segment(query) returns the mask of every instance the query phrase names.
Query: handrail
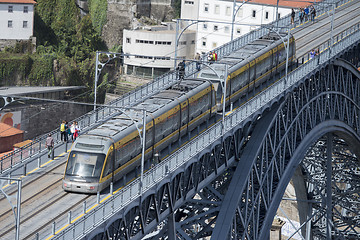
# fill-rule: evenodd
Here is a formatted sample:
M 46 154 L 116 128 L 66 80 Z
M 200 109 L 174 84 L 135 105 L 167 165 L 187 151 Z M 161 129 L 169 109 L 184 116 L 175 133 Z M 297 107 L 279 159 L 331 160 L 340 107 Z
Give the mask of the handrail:
M 225 118 L 225 134 L 235 127 L 252 118 L 255 114 L 259 113 L 270 103 L 294 87 L 307 76 L 311 72 L 316 71 L 320 64 L 325 64 L 355 43 L 360 42 L 360 23 L 353 27 L 352 33 L 344 36 L 344 38 L 334 43 L 330 52 L 329 48 L 324 50 L 320 55 L 302 65 L 290 73 L 287 78 L 284 77 L 250 100 Z M 123 209 L 134 200 L 139 198 L 140 194 L 139 190 L 140 180 L 136 179 L 118 192 L 110 197 L 66 228 L 55 235 L 53 239 L 78 239 L 86 236 L 86 234 L 98 226 L 104 221 L 110 218 L 115 213 Z M 200 153 L 206 148 L 223 136 L 222 122 L 217 123 L 177 151 L 145 173 L 143 177 L 143 191 L 147 191 L 158 184 L 171 173 L 175 171 L 182 166 L 193 157 Z

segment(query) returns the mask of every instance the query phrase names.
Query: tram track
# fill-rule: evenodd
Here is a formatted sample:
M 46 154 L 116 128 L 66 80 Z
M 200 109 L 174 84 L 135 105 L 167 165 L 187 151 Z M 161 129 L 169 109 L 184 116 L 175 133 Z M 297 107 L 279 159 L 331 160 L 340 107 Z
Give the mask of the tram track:
M 85 201 L 91 197 L 92 196 L 86 195 L 83 198 L 79 200 L 72 206 L 65 209 L 60 213 L 58 214 L 56 218 L 53 218 L 44 223 L 43 225 L 37 228 L 32 230 L 32 233 L 29 234 L 24 237 L 23 239 L 30 239 L 35 237 L 37 233 L 41 231 L 44 227 L 49 226 L 50 224 L 63 217 L 71 210 L 74 208 L 75 208 Z M 66 195 L 71 194 L 67 192 L 63 195 Z M 0 237 L 1 239 L 1 235 Z
M 64 168 L 66 163 L 65 161 L 64 161 L 59 164 L 54 166 L 53 167 L 41 173 L 41 175 L 39 175 L 33 178 L 28 178 L 27 182 L 23 180 L 22 189 L 23 189 L 29 186 L 34 186 L 32 185 L 37 183 L 35 182 L 41 182 L 45 179 L 44 178 L 48 177 L 49 173 L 54 172 L 56 172 L 58 169 L 60 173 L 61 168 Z M 9 185 L 9 186 L 3 189 L 4 190 L 6 191 L 7 188 L 11 190 L 7 192 L 8 195 L 12 195 L 16 193 L 17 191 L 18 190 L 14 188 L 13 185 Z M 1 197 L 0 198 L 0 202 L 6 198 L 3 196 Z M 38 172 L 42 169 L 40 168 L 39 168 Z M 61 178 L 59 179 L 60 181 L 61 179 Z M 0 216 L 1 218 L 1 213 Z M 62 177 L 62 175 L 60 176 Z M 33 174 L 34 176 L 34 173 Z
M 65 218 L 67 213 L 75 209 L 79 209 L 82 202 L 91 198 L 95 198 L 95 196 L 89 195 L 82 195 L 64 192 L 59 186 L 63 176 L 61 173 L 60 178 L 54 181 L 53 185 L 43 187 L 43 189 L 36 193 L 31 193 L 35 196 L 30 196 L 21 203 L 26 205 L 32 201 L 35 201 L 41 198 L 47 198 L 45 201 L 49 201 L 21 220 L 21 233 L 22 231 L 21 239 L 34 239 L 37 232 L 39 232 L 50 225 L 55 221 Z M 34 179 L 28 180 L 23 186 L 24 190 L 31 192 L 32 185 L 33 186 L 46 181 L 46 177 L 52 172 L 60 171 L 62 166 L 64 169 L 65 161 L 62 162 L 62 163 L 40 174 Z M 27 231 L 22 225 L 27 224 L 31 225 L 31 220 L 36 221 L 36 217 L 40 215 L 49 208 L 56 209 L 56 217 L 50 216 L 44 220 L 41 224 L 36 225 L 31 231 Z M 335 19 L 334 22 L 341 21 L 345 21 L 350 19 L 354 19 L 354 14 L 359 8 L 354 8 L 351 12 L 352 14 L 343 14 Z M 0 239 L 14 239 L 9 234 L 16 229 L 13 225 L 9 229 L 4 230 L 6 231 L 0 234 Z M 299 50 L 308 52 L 309 45 L 313 45 L 318 42 L 317 38 L 313 38 L 308 41 L 307 45 L 299 47 Z M 0 212 L 0 220 L 2 223 L 2 229 L 9 227 L 11 224 L 3 225 L 3 217 L 7 216 L 8 217 L 12 214 L 12 210 L 8 210 L 3 213 Z M 294 34 L 299 34 L 299 38 L 295 39 L 303 42 L 307 35 L 300 32 L 303 28 L 299 27 Z M 330 34 L 330 21 L 322 23 L 321 28 L 328 29 L 325 34 Z M 64 201 L 65 203 L 66 198 L 72 196 L 75 198 L 79 198 L 68 204 L 69 206 L 65 206 Z M 334 26 L 334 31 L 342 26 L 338 24 L 339 25 Z M 11 189 L 10 193 L 15 194 L 17 190 Z M 0 206 L 3 205 L 1 201 L 6 200 L 5 198 L 0 199 Z M 51 195 L 56 197 L 54 198 L 48 198 L 46 197 Z M 347 7 L 352 7 L 355 3 Z M 355 19 L 358 19 L 357 15 Z
M 293 30 L 293 34 L 296 40 L 297 45 L 299 45 L 302 47 L 297 47 L 297 59 L 301 58 L 309 52 L 309 49 L 316 49 L 326 42 L 330 36 L 331 32 L 331 21 L 323 21 L 323 19 L 319 19 L 314 22 L 307 23 L 305 28 L 301 27 L 301 26 Z M 360 3 L 355 1 L 351 3 L 345 8 L 354 8 L 347 12 L 341 12 L 340 11 L 341 15 L 337 15 L 334 19 L 334 24 L 333 29 L 334 37 L 345 30 L 340 31 L 343 26 L 344 22 L 350 23 L 349 28 L 360 22 L 360 16 L 356 14 L 359 11 Z M 322 24 L 316 27 L 312 33 L 307 30 L 312 27 L 313 24 Z M 319 40 L 322 36 L 326 41 L 320 41 L 322 43 L 319 43 Z M 297 43 L 304 42 L 304 44 L 299 44 Z

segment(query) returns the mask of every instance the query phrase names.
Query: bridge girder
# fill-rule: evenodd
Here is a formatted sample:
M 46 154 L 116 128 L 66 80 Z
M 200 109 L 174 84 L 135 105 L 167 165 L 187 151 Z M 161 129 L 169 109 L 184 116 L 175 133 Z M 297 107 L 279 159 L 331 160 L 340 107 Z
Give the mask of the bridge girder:
M 140 239 L 151 232 L 155 240 L 162 236 L 169 236 L 172 228 L 167 227 L 169 215 L 174 214 L 176 234 L 182 239 L 195 239 L 210 236 L 214 239 L 236 238 L 247 239 L 261 239 L 267 236 L 273 218 L 287 184 L 302 159 L 298 158 L 291 158 L 300 146 L 302 151 L 308 150 L 309 146 L 327 132 L 333 132 L 359 139 L 359 112 L 360 92 L 359 75 L 348 63 L 339 60 L 333 64 L 319 70 L 308 77 L 291 92 L 287 94 L 285 100 L 277 110 L 274 105 L 269 112 L 276 111 L 270 125 L 258 125 L 264 136 L 264 141 L 257 142 L 257 147 L 250 143 L 251 139 L 255 139 L 253 135 L 253 127 L 248 122 L 241 126 L 222 142 L 213 146 L 211 150 L 195 157 L 196 161 L 189 164 L 158 186 L 155 192 L 142 199 L 140 205 L 129 207 L 110 221 L 103 225 L 102 231 L 89 235 L 89 239 L 95 239 L 100 236 L 105 237 L 104 231 L 111 237 L 120 236 L 125 239 Z M 245 163 L 242 159 L 246 148 L 257 148 L 257 155 L 249 162 L 253 165 L 246 174 L 246 180 L 241 184 L 235 184 L 236 188 L 230 188 L 238 167 L 245 170 Z M 244 189 L 237 193 L 238 203 L 234 205 L 224 201 L 229 193 L 233 193 L 235 189 Z M 311 131 L 317 128 L 323 132 Z M 254 123 L 258 116 L 253 116 Z M 302 142 L 308 145 L 301 147 Z

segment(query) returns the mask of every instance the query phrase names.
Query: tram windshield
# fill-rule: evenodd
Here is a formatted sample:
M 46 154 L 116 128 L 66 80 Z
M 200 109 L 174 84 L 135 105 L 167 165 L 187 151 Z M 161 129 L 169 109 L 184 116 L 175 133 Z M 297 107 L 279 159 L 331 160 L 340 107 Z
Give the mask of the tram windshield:
M 69 157 L 67 166 L 65 174 L 69 176 L 93 177 L 100 177 L 101 172 L 104 162 L 105 158 L 105 154 L 94 153 L 90 153 L 75 151 L 71 151 Z

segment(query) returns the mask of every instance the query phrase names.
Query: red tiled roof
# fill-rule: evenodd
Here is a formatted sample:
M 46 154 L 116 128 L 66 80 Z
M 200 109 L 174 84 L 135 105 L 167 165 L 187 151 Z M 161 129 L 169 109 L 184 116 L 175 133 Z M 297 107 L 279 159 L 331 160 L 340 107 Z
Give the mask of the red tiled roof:
M 4 137 L 20 134 L 24 132 L 24 131 L 21 130 L 13 127 L 9 125 L 4 123 L 0 123 L 0 137 Z
M 17 4 L 15 3 L 26 4 L 35 4 L 37 3 L 33 0 L 0 0 L 0 3 L 10 3 L 10 4 L 12 3 Z
M 280 7 L 298 8 L 308 6 L 313 4 L 313 1 L 307 0 L 309 1 L 303 0 L 279 0 L 279 7 Z M 247 3 L 255 3 L 259 4 L 276 6 L 277 4 L 277 0 L 251 0 Z M 320 0 L 316 1 L 318 2 L 322 1 Z

